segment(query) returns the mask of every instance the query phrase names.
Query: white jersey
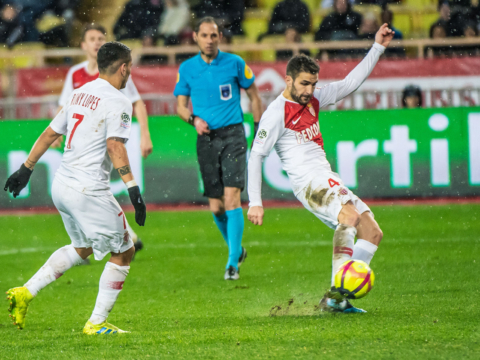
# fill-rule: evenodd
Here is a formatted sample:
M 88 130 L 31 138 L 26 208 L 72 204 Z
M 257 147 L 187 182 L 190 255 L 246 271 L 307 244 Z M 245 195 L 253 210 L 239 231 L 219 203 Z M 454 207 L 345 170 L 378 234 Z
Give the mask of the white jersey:
M 50 127 L 57 133 L 66 135 L 65 147 L 61 165 L 55 176 L 66 185 L 80 192 L 90 195 L 102 195 L 109 194 L 110 173 L 113 165 L 107 152 L 107 139 L 112 137 L 129 138 L 130 133 L 132 110 L 132 104 L 122 93 L 105 80 L 97 79 L 74 91 L 61 111 L 50 123 Z
M 312 99 L 306 106 L 286 99 L 282 94 L 270 104 L 262 116 L 249 160 L 248 171 L 248 190 L 250 206 L 262 206 L 261 193 L 261 186 L 262 176 L 261 165 L 264 158 L 268 156 L 274 147 L 290 180 L 295 196 L 306 187 L 319 172 L 331 171 L 323 146 L 323 141 L 318 118 L 320 108 L 333 104 L 342 99 L 357 89 L 367 78 L 386 48 L 376 42 L 365 58 L 344 80 L 332 83 L 315 89 Z
M 59 106 L 64 107 L 73 91 L 92 81 L 97 79 L 99 75 L 98 73 L 92 75 L 87 72 L 88 61 L 85 61 L 74 66 L 68 71 L 64 84 L 62 92 L 59 99 Z M 136 102 L 141 99 L 140 95 L 131 77 L 130 76 L 124 89 L 120 90 L 131 102 L 132 104 Z

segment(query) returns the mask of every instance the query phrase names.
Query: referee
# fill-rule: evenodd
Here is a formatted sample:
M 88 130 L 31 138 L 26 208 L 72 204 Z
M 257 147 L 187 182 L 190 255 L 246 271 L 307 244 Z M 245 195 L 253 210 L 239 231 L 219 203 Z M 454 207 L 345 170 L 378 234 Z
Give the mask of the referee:
M 239 266 L 247 256 L 246 250 L 241 246 L 244 224 L 240 196 L 245 184 L 246 154 L 247 146 L 243 124 L 243 115 L 240 104 L 240 88 L 245 89 L 250 100 L 256 129 L 262 113 L 262 103 L 254 81 L 255 77 L 251 70 L 239 56 L 223 52 L 217 48 L 223 36 L 213 17 L 206 17 L 199 20 L 192 36 L 200 49 L 199 54 L 184 62 L 180 66 L 174 94 L 177 98 L 177 112 L 182 119 L 195 127 L 198 134 L 197 143 L 197 155 L 204 184 L 204 196 L 208 197 L 211 211 L 218 227 L 229 248 L 229 255 L 224 278 L 228 280 L 239 280 Z M 192 99 L 193 113 L 188 108 L 190 98 Z

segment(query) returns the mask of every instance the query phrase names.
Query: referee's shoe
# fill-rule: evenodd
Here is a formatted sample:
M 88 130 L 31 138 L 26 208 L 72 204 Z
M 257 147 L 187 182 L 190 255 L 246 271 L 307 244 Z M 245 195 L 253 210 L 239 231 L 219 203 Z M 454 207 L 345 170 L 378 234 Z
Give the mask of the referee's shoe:
M 239 278 L 239 268 L 238 270 L 233 266 L 229 266 L 229 267 L 225 272 L 224 279 L 227 280 L 238 280 Z M 239 258 L 238 264 L 238 268 L 244 262 L 247 257 L 247 253 L 246 249 L 242 246 L 242 252 Z

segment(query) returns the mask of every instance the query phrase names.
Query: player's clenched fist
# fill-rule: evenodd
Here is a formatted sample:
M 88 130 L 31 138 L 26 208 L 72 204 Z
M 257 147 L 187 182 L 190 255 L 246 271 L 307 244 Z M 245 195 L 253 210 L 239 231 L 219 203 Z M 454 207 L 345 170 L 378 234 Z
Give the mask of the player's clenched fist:
M 260 225 L 260 227 L 263 223 L 264 211 L 263 207 L 259 206 L 254 206 L 249 209 L 249 210 L 247 215 L 249 220 L 250 221 L 255 225 Z
M 132 203 L 135 209 L 135 220 L 138 225 L 143 226 L 144 226 L 146 218 L 146 206 L 140 192 L 140 190 L 138 186 L 135 186 L 128 188 L 129 196 Z
M 7 180 L 5 185 L 4 190 L 13 193 L 14 199 L 18 196 L 20 192 L 28 183 L 33 170 L 28 169 L 23 163 L 18 171 L 12 174 Z
M 384 23 L 380 28 L 376 34 L 375 39 L 376 42 L 381 45 L 387 47 L 392 39 L 395 33 L 394 31 L 389 28 L 387 23 Z

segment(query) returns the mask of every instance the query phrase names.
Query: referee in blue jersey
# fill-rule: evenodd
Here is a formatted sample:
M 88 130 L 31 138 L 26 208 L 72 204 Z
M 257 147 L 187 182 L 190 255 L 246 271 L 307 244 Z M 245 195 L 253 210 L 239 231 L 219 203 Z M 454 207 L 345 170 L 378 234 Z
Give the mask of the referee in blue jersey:
M 224 278 L 228 280 L 237 280 L 239 276 L 239 266 L 246 258 L 246 250 L 241 246 L 244 224 L 240 195 L 245 186 L 246 155 L 247 147 L 243 124 L 243 114 L 240 104 L 240 89 L 244 88 L 251 102 L 256 131 L 263 110 L 257 87 L 254 83 L 254 75 L 243 59 L 236 55 L 222 52 L 217 48 L 223 36 L 213 17 L 206 17 L 198 21 L 193 36 L 200 50 L 199 54 L 186 61 L 180 66 L 174 94 L 177 98 L 177 112 L 182 119 L 195 127 L 198 134 L 197 143 L 197 154 L 204 186 L 204 196 L 208 197 L 210 207 L 217 225 L 229 248 L 229 255 Z M 193 114 L 188 107 L 190 97 L 192 101 Z

